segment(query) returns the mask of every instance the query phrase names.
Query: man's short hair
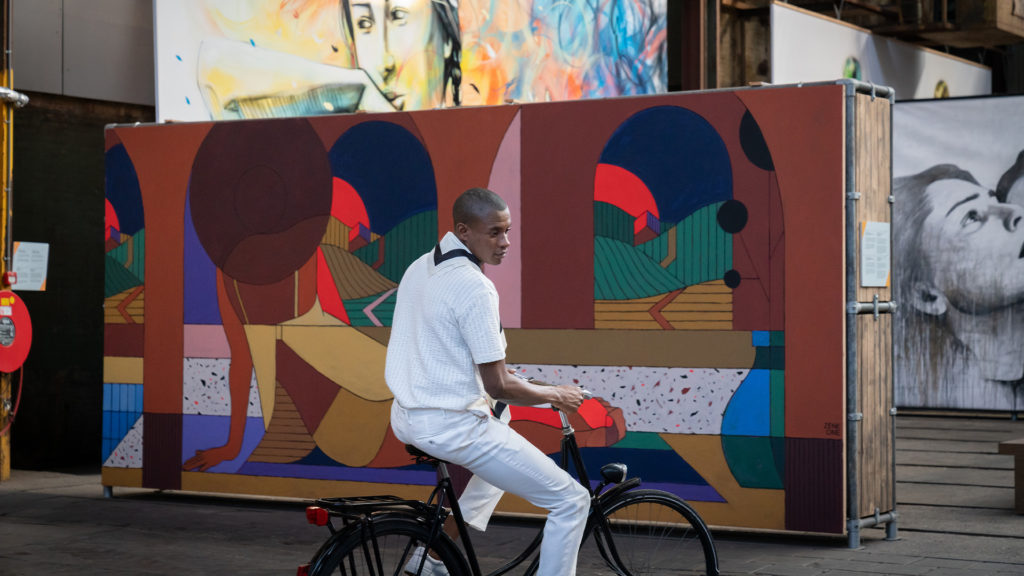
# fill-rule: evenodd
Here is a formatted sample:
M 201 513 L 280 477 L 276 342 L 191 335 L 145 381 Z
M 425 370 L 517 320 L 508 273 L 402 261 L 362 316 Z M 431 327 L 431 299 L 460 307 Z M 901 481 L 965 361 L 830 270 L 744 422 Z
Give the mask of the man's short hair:
M 998 202 L 1006 202 L 1010 191 L 1018 180 L 1024 177 L 1024 149 L 1018 155 L 1015 163 L 1003 174 L 998 183 L 995 191 Z
M 485 188 L 474 187 L 467 190 L 457 198 L 452 208 L 453 224 L 463 223 L 469 225 L 485 218 L 494 212 L 507 210 L 507 204 L 501 197 L 492 191 Z
M 930 185 L 941 180 L 962 180 L 975 185 L 979 185 L 973 175 L 953 164 L 938 164 L 914 175 L 896 178 L 893 182 L 893 193 L 897 202 L 897 219 L 895 231 L 895 244 L 896 256 L 905 268 L 902 277 L 911 279 L 915 281 L 924 280 L 930 281 L 932 271 L 921 238 L 924 222 L 932 212 L 934 206 L 925 192 Z

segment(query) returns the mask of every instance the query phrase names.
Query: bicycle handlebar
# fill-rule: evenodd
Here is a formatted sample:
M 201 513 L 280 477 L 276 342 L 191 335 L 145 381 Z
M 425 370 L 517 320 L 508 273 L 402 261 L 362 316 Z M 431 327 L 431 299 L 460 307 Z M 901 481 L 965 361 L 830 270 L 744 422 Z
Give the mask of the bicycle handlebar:
M 514 375 L 519 378 L 526 381 L 537 385 L 552 386 L 558 386 L 558 384 L 554 384 L 534 379 L 532 376 L 524 376 L 515 371 Z M 594 397 L 593 393 L 581 386 L 580 388 L 584 398 L 586 400 L 592 399 Z M 535 407 L 547 407 L 551 404 L 540 404 Z M 552 405 L 551 408 L 557 410 Z

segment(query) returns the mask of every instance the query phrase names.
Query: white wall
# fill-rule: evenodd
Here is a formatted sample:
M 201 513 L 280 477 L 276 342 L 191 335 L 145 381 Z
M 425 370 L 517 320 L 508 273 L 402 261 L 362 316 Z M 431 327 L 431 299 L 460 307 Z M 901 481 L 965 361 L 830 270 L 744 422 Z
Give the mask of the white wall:
M 154 105 L 153 9 L 152 0 L 12 0 L 12 59 L 15 89 L 108 101 Z
M 844 65 L 848 57 L 858 58 L 861 66 L 861 80 L 894 88 L 897 100 L 935 98 L 935 88 L 940 79 L 948 85 L 950 97 L 989 95 L 992 90 L 991 69 L 962 59 L 893 39 L 874 35 L 863 29 L 785 4 L 773 3 L 771 7 L 771 83 L 780 84 L 836 80 L 843 77 Z

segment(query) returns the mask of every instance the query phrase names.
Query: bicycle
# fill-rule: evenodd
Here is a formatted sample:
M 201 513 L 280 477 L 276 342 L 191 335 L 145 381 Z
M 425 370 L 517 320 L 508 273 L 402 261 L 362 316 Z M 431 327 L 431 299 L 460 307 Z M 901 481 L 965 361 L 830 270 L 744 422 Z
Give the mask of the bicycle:
M 331 534 L 309 563 L 298 567 L 298 576 L 337 574 L 348 576 L 375 576 L 411 574 L 426 574 L 427 550 L 437 557 L 452 576 L 482 576 L 469 532 L 463 518 L 445 463 L 407 444 L 407 449 L 418 463 L 429 463 L 438 470 L 440 479 L 426 502 L 385 496 L 319 499 L 305 510 L 310 524 L 329 527 Z M 577 474 L 577 480 L 591 492 L 591 508 L 583 538 L 584 546 L 592 533 L 600 556 L 612 571 L 623 576 L 702 573 L 712 576 L 719 575 L 716 549 L 710 531 L 695 510 L 681 498 L 665 491 L 640 488 L 640 477 L 627 478 L 627 466 L 621 463 L 606 463 L 601 469 L 602 481 L 595 487 L 591 486 L 573 430 L 566 415 L 559 411 L 562 425 L 561 465 L 566 471 L 571 461 Z M 501 576 L 532 557 L 526 575 L 535 575 L 538 566 L 541 531 L 521 554 L 486 576 Z M 464 552 L 442 529 L 449 513 L 453 515 Z M 342 526 L 337 529 L 331 519 L 341 519 Z

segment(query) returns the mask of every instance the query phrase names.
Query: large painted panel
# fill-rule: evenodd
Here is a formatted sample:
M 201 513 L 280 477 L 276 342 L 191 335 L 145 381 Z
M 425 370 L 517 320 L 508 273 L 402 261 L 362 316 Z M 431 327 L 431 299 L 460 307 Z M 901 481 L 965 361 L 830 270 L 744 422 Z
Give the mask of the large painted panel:
M 450 224 L 454 197 L 470 186 L 487 185 L 510 203 L 517 247 L 502 265 L 485 269 L 499 290 L 510 365 L 550 381 L 582 383 L 598 394 L 572 418 L 590 465 L 623 460 L 648 484 L 682 495 L 715 525 L 842 533 L 843 298 L 843 86 L 821 86 L 381 114 L 112 128 L 107 131 L 107 266 L 104 483 L 116 485 L 307 496 L 392 492 L 422 497 L 433 472 L 412 464 L 388 427 L 391 396 L 383 380 L 383 362 L 397 283 L 409 262 L 432 247 Z M 512 425 L 549 454 L 557 452 L 560 434 L 549 410 L 515 407 Z M 505 510 L 524 510 L 524 503 L 506 497 Z
M 770 7 L 771 21 L 771 78 L 773 83 L 782 84 L 832 80 L 838 78 L 850 78 L 894 88 L 897 99 L 905 100 L 989 95 L 992 91 L 992 71 L 988 67 L 935 50 L 922 47 L 896 39 L 873 34 L 868 30 L 783 2 L 773 2 Z
M 175 121 L 315 115 L 355 111 L 416 110 L 450 106 L 562 100 L 665 92 L 667 72 L 665 41 L 667 0 L 612 0 L 603 2 L 534 0 L 257 0 L 243 2 L 216 0 L 156 0 L 157 119 Z
M 901 305 L 897 327 L 896 372 L 896 399 L 899 406 L 916 407 L 1016 411 L 1024 407 L 1024 182 L 1024 97 L 958 99 L 900 103 L 895 106 L 893 143 L 898 301 Z

